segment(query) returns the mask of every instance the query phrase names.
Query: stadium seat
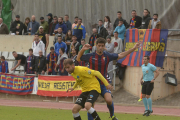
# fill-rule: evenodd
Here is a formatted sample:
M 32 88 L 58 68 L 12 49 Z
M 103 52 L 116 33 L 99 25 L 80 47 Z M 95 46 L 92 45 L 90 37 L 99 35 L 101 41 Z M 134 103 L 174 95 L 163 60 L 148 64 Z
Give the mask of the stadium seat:
M 23 54 L 23 52 L 17 52 L 17 54 Z
M 0 57 L 2 53 L 0 50 Z
M 16 70 L 23 71 L 24 71 L 24 67 L 22 66 L 18 66 L 16 69 Z
M 12 61 L 8 61 L 8 66 L 9 72 L 13 66 L 14 62 Z
M 27 56 L 30 54 L 28 52 L 24 52 L 24 56 L 28 57 Z
M 10 60 L 14 60 L 15 59 L 12 53 L 13 52 L 9 52 L 9 55 L 7 59 Z
M 4 55 L 5 59 L 9 57 L 8 56 L 9 52 L 5 51 L 3 51 L 2 54 L 3 57 Z
M 19 74 L 19 71 L 15 71 L 15 74 Z

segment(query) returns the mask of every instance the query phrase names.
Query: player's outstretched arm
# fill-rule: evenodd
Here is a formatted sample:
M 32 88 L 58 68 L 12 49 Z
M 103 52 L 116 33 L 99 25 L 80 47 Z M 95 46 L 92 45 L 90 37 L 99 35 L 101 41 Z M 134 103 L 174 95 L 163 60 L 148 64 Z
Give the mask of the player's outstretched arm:
M 134 47 L 130 49 L 127 51 L 123 52 L 119 54 L 118 55 L 118 59 L 122 59 L 123 58 L 134 51 L 138 48 L 140 47 L 140 42 L 137 42 Z
M 112 90 L 113 88 L 102 75 L 99 71 L 95 71 L 94 70 L 93 75 L 97 77 L 103 82 L 107 89 Z
M 79 52 L 76 59 L 78 61 L 82 61 L 80 59 L 84 53 L 85 51 L 90 49 L 90 45 L 89 44 L 85 44 Z

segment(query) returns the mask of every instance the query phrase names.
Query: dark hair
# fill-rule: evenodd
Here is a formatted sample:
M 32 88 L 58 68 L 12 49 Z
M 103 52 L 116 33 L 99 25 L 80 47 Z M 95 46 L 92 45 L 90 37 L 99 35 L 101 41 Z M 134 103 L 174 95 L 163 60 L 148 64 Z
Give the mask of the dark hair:
M 118 21 L 124 22 L 123 19 L 121 19 Z
M 110 27 L 110 22 L 111 24 L 110 17 L 109 16 L 105 16 L 108 20 L 108 27 Z M 105 23 L 105 20 L 104 21 Z
M 76 37 L 77 39 L 77 36 L 76 35 L 72 35 L 72 37 Z
M 155 15 L 158 17 L 158 14 L 156 13 L 154 14 L 153 13 L 153 17 Z
M 81 41 L 85 41 L 85 39 L 81 39 Z
M 63 28 L 61 27 L 58 27 L 58 29 L 61 28 L 63 31 Z
M 12 54 L 17 52 L 15 51 L 13 51 Z
M 65 37 L 65 41 L 67 41 L 68 38 L 72 39 L 72 31 L 70 30 L 69 30 L 68 30 Z M 70 31 L 71 32 L 71 35 L 69 37 L 68 32 Z
M 61 18 L 63 21 L 63 17 L 58 17 Z
M 149 60 L 151 58 L 147 55 L 143 56 L 148 58 L 146 59 Z
M 136 12 L 136 10 L 132 10 L 131 12 Z
M 103 43 L 105 46 L 106 40 L 104 38 L 100 37 L 96 39 L 96 45 L 99 43 Z
M 33 49 L 31 48 L 30 47 L 29 51 L 33 52 Z
M 145 10 L 149 13 L 150 13 L 148 9 L 143 9 Z
M 74 64 L 72 59 L 68 59 L 70 58 L 66 59 L 65 59 L 63 63 L 63 65 L 68 65 L 66 64 L 73 65 Z
M 81 20 L 82 23 L 82 19 L 80 17 L 78 20 Z
M 34 34 L 39 36 L 39 34 L 37 33 Z
M 77 50 L 74 46 L 71 50 L 71 53 L 74 48 L 75 51 L 77 56 Z
M 63 53 L 65 52 L 65 49 L 62 47 L 60 48 Z
M 101 21 L 103 24 L 103 20 L 98 20 Z
M 3 56 L 1 56 L 1 59 L 5 60 L 5 57 Z
M 57 19 L 59 17 L 56 16 L 52 17 Z
M 119 34 L 118 33 L 117 31 L 115 32 L 113 33 L 115 33 Z
M 70 16 L 66 14 L 65 16 L 69 17 Z
M 79 17 L 77 16 L 75 16 L 75 19 Z
M 57 36 L 62 38 L 62 36 L 60 35 Z
M 119 13 L 121 14 L 121 11 L 116 12 Z

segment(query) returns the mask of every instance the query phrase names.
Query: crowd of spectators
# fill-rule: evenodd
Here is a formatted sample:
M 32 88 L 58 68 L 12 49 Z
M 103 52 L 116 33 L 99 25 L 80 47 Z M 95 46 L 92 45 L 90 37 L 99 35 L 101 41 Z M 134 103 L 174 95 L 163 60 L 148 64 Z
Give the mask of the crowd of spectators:
M 57 73 L 60 75 L 68 75 L 64 68 L 62 63 L 65 59 L 69 58 L 73 59 L 76 65 L 87 66 L 89 64 L 82 61 L 77 63 L 76 59 L 78 52 L 82 49 L 83 45 L 87 44 L 85 40 L 86 36 L 86 30 L 82 19 L 78 17 L 79 16 L 74 17 L 74 21 L 72 24 L 69 20 L 69 16 L 65 15 L 64 17 L 60 17 L 54 16 L 50 13 L 47 15 L 48 21 L 45 21 L 44 17 L 40 17 L 40 23 L 36 22 L 36 18 L 33 14 L 30 21 L 29 17 L 26 18 L 24 23 L 20 21 L 20 16 L 16 15 L 15 21 L 13 21 L 10 28 L 11 34 L 18 35 L 34 35 L 34 39 L 32 43 L 32 47 L 29 51 L 29 55 L 27 56 L 21 55 L 16 53 L 16 51 L 12 51 L 16 61 L 14 67 L 10 70 L 13 71 L 20 65 L 24 66 L 24 71 L 25 75 L 28 74 L 43 74 L 47 73 L 49 75 L 57 75 Z M 153 18 L 151 18 L 150 13 L 147 9 L 144 9 L 143 16 L 139 17 L 134 9 L 131 13 L 132 17 L 128 23 L 122 16 L 122 14 L 119 10 L 117 13 L 117 17 L 113 24 L 111 21 L 109 16 L 105 16 L 103 20 L 98 20 L 98 27 L 92 29 L 92 34 L 89 38 L 88 44 L 90 44 L 91 48 L 83 53 L 85 54 L 96 51 L 96 39 L 101 37 L 107 40 L 106 46 L 106 50 L 110 53 L 119 53 L 123 52 L 124 42 L 124 36 L 126 29 L 161 29 L 161 22 L 158 18 L 158 14 L 153 14 Z M 3 56 L 1 56 L 0 68 L 0 72 L 7 73 L 10 71 L 7 68 L 8 64 Z M 0 17 L 0 34 L 10 34 L 6 24 L 3 23 L 3 19 Z M 49 36 L 54 36 L 53 46 L 50 47 L 50 53 L 46 53 L 47 49 L 49 45 Z M 109 64 L 108 70 L 112 69 L 113 62 Z M 112 74 L 109 75 L 112 77 Z

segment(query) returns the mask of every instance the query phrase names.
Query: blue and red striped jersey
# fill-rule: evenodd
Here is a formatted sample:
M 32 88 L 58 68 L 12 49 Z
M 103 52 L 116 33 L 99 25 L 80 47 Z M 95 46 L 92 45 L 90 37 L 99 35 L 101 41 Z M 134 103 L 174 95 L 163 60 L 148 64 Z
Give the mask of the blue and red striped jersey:
M 32 57 L 34 56 L 28 56 L 27 61 L 26 73 L 29 74 L 34 74 L 34 71 L 33 71 L 28 68 L 32 67 L 32 62 L 31 64 L 32 60 Z
M 89 62 L 89 68 L 95 70 L 99 71 L 104 77 L 105 78 L 107 79 L 107 71 L 108 65 L 110 61 L 117 60 L 118 58 L 118 54 L 114 53 L 109 53 L 105 51 L 104 51 L 102 55 L 98 55 L 96 52 L 90 53 L 88 53 L 84 55 L 82 55 L 81 60 L 82 61 Z M 102 81 L 101 84 L 103 84 Z M 100 81 L 99 78 L 98 80 Z
M 63 63 L 65 59 L 68 59 L 64 57 L 64 59 L 63 57 L 60 61 L 59 67 L 59 71 L 61 71 L 63 68 Z
M 2 61 L 1 66 L 1 72 L 4 73 L 9 73 L 8 66 L 8 62 L 6 61 Z

